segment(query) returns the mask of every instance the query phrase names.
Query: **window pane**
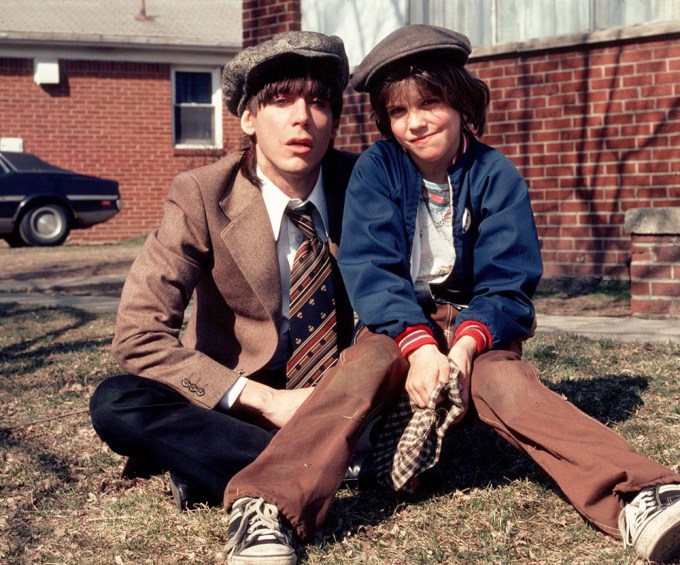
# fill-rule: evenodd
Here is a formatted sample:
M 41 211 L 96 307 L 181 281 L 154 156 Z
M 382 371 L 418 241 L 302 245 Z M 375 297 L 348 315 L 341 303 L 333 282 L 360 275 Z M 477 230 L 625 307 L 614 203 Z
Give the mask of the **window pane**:
M 507 0 L 502 2 L 497 0 L 496 9 L 496 16 L 497 32 L 496 43 L 502 43 L 516 41 L 524 41 L 534 39 L 590 31 L 590 0 L 570 0 L 568 6 L 561 0 Z
M 191 103 L 210 104 L 212 96 L 212 82 L 210 73 L 175 72 L 175 103 L 179 104 L 186 103 Z
M 471 40 L 473 46 L 498 44 L 571 34 L 586 33 L 601 29 L 638 24 L 651 21 L 668 21 L 680 18 L 680 1 L 675 0 L 462 0 L 420 0 L 407 3 L 410 23 L 427 23 L 451 28 L 466 34 Z
M 175 144 L 200 145 L 213 145 L 214 141 L 214 108 L 202 106 L 175 106 Z

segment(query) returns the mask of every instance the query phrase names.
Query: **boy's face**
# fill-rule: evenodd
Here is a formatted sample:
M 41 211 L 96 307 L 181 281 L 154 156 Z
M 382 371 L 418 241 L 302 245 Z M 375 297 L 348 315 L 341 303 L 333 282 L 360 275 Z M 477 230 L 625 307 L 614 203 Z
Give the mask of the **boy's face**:
M 321 161 L 336 133 L 330 102 L 312 94 L 312 83 L 308 81 L 302 93 L 279 93 L 269 102 L 258 108 L 256 112 L 246 108 L 241 119 L 241 127 L 248 136 L 255 136 L 257 163 L 267 177 L 286 193 L 291 189 L 294 193 L 290 197 L 301 197 L 300 193 L 312 188 L 318 176 Z
M 386 107 L 392 133 L 394 137 L 409 155 L 425 179 L 434 182 L 447 183 L 447 170 L 459 148 L 461 133 L 461 114 L 453 109 L 441 96 L 422 91 L 413 82 L 405 81 L 398 87 L 393 89 L 387 100 Z

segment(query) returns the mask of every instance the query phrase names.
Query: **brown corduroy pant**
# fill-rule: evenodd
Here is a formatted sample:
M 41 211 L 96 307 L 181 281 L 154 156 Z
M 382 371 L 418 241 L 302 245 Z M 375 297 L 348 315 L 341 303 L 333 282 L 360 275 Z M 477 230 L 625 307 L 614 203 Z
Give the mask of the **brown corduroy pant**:
M 308 541 L 322 524 L 350 463 L 357 443 L 365 426 L 404 385 L 408 365 L 394 341 L 387 336 L 367 333 L 353 345 L 341 353 L 338 363 L 326 373 L 313 392 L 284 427 L 280 429 L 257 459 L 238 473 L 228 482 L 224 497 L 225 507 L 229 508 L 238 499 L 244 497 L 261 498 L 277 507 L 303 541 Z
M 596 527 L 619 539 L 618 517 L 627 493 L 636 493 L 645 487 L 680 482 L 680 476 L 669 469 L 635 452 L 620 435 L 578 409 L 572 404 L 542 384 L 533 366 L 521 359 L 521 343 L 508 350 L 492 350 L 481 355 L 475 360 L 471 376 L 471 398 L 478 417 L 514 446 L 528 455 L 553 479 L 578 512 Z M 432 319 L 442 328 L 445 336 L 450 336 L 456 310 L 448 305 L 440 305 Z

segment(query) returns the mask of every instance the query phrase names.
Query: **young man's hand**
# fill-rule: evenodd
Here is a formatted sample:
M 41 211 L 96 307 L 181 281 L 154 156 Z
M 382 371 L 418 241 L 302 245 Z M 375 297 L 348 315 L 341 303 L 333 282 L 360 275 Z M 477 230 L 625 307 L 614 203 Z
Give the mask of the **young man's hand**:
M 288 390 L 275 389 L 250 379 L 243 389 L 234 405 L 235 410 L 242 409 L 260 416 L 276 428 L 281 428 L 287 423 L 301 405 L 309 396 L 314 389 L 310 387 Z

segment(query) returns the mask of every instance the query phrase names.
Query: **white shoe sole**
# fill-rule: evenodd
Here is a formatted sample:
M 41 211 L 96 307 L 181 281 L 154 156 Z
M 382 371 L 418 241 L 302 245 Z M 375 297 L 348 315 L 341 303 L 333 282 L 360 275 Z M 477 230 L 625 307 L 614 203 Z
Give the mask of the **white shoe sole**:
M 228 565 L 296 565 L 297 559 L 295 555 L 289 556 L 246 556 L 240 555 L 238 556 L 232 556 L 227 559 Z
M 653 561 L 665 561 L 680 553 L 680 500 L 667 508 L 652 519 L 645 529 L 640 534 L 634 545 L 636 550 L 641 556 Z

